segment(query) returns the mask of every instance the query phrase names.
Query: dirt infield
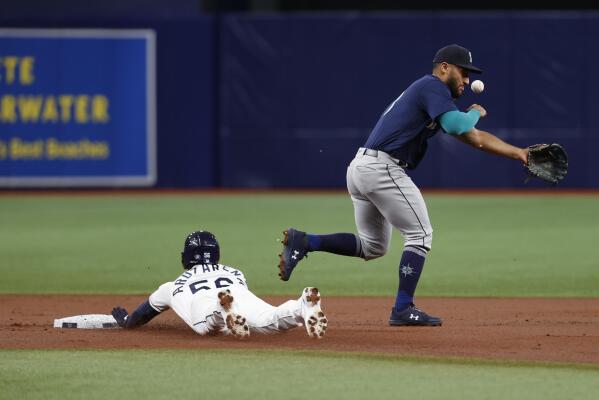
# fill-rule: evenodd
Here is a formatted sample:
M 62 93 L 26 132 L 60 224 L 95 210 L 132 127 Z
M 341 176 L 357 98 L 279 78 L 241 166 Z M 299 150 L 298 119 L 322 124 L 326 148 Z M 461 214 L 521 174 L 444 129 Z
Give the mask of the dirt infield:
M 396 328 L 387 326 L 387 320 L 392 299 L 382 298 L 331 297 L 323 299 L 323 308 L 330 321 L 326 337 L 321 340 L 310 340 L 302 327 L 285 334 L 268 336 L 252 335 L 248 340 L 240 341 L 224 336 L 199 337 L 171 311 L 159 316 L 146 326 L 134 331 L 125 331 L 117 329 L 96 330 L 54 329 L 52 325 L 55 318 L 86 314 L 107 314 L 114 305 L 122 305 L 131 311 L 146 298 L 141 296 L 0 295 L 0 349 L 100 349 L 209 348 L 304 349 L 377 353 L 412 356 L 468 357 L 489 359 L 583 363 L 599 363 L 599 299 L 485 299 L 463 298 L 420 298 L 418 304 L 426 311 L 444 318 L 443 327 Z M 280 297 L 267 297 L 267 301 L 277 305 L 287 299 Z

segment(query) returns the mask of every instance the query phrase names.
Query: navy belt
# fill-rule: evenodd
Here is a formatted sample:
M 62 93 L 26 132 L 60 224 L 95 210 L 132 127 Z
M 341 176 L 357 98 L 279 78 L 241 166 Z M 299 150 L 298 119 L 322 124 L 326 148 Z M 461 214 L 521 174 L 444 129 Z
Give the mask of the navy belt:
M 365 155 L 366 155 L 374 157 L 378 157 L 379 150 L 375 150 L 366 148 L 363 153 Z M 407 166 L 410 165 L 406 162 L 402 160 L 398 160 L 397 165 L 403 168 L 409 167 Z

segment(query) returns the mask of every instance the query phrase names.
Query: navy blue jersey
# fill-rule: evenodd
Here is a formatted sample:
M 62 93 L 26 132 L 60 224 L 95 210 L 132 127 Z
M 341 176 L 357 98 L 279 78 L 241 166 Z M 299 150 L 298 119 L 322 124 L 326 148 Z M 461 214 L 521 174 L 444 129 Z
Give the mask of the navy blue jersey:
M 433 75 L 426 75 L 411 84 L 383 113 L 367 140 L 364 147 L 384 151 L 392 156 L 408 163 L 408 169 L 414 169 L 422 159 L 427 149 L 427 140 L 434 135 L 441 129 L 437 119 L 443 113 L 458 109 L 454 102 L 449 87 L 438 78 Z

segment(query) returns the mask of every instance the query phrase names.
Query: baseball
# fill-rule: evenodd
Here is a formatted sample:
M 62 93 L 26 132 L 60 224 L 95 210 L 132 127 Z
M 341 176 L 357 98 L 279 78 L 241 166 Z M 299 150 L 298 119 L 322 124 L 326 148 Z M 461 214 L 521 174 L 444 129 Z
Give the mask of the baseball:
M 484 91 L 484 83 L 480 80 L 476 80 L 472 82 L 470 87 L 471 87 L 472 92 L 478 94 Z

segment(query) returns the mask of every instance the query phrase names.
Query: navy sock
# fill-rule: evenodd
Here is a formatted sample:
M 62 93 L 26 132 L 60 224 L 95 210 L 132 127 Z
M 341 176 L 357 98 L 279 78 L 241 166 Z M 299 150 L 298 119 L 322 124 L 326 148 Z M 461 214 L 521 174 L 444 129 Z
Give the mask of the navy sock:
M 358 256 L 358 252 L 357 245 L 358 241 L 355 235 L 350 233 L 335 233 L 337 234 L 319 235 L 307 234 L 307 245 L 309 251 L 323 251 L 336 254 L 348 256 Z
M 425 253 L 420 250 L 407 247 L 403 252 L 399 268 L 399 286 L 396 299 L 395 310 L 400 311 L 410 306 L 413 301 L 414 295 L 425 261 Z

